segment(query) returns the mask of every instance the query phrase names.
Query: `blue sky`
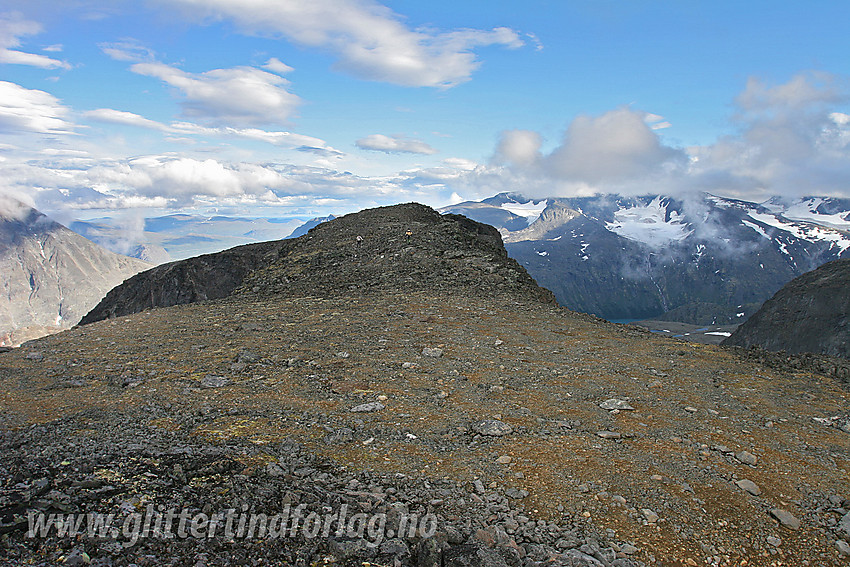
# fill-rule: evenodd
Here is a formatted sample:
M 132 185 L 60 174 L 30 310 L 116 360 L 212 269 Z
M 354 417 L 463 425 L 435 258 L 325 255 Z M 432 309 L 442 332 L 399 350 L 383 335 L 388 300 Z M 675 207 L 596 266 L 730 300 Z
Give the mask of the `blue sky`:
M 849 4 L 844 2 L 560 1 L 183 0 L 135 1 L 0 1 L 0 190 L 59 215 L 78 217 L 183 211 L 275 216 L 339 214 L 370 206 L 415 200 L 436 206 L 510 190 L 536 196 L 704 191 L 759 200 L 772 195 L 850 195 Z

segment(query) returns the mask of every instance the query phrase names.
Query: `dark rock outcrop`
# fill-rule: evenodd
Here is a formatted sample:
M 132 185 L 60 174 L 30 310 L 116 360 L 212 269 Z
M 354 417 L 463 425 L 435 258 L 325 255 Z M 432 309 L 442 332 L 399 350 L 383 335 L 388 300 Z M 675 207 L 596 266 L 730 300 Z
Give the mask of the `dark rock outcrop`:
M 479 295 L 517 295 L 554 303 L 554 298 L 549 291 L 539 287 L 521 266 L 507 255 L 499 232 L 494 228 L 459 215 L 441 215 L 429 207 L 413 203 L 360 211 L 318 225 L 300 238 L 241 246 L 220 253 L 201 256 L 159 266 L 133 278 L 113 290 L 82 320 L 81 325 L 154 308 L 222 298 L 235 294 L 261 296 L 282 294 L 292 296 L 323 296 L 379 292 L 389 290 L 430 290 L 449 293 L 467 292 Z
M 795 353 L 810 352 L 845 358 L 850 357 L 850 260 L 838 260 L 826 264 L 791 281 L 762 306 L 752 317 L 721 344 L 747 347 L 758 345 L 768 350 Z

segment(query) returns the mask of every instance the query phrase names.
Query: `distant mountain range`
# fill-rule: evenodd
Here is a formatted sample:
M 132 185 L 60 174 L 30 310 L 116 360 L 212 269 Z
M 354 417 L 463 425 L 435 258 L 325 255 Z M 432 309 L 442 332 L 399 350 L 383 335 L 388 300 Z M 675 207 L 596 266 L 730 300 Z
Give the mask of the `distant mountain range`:
M 136 273 L 152 266 L 148 263 L 110 252 L 33 209 L 16 203 L 12 210 L 0 210 L 0 284 L 2 288 L 0 299 L 0 346 L 12 346 L 31 339 L 72 327 L 112 288 Z
M 466 202 L 444 208 L 442 212 L 458 213 L 499 228 L 509 253 L 543 286 L 554 292 L 559 302 L 569 308 L 614 320 L 660 319 L 698 324 L 734 324 L 742 322 L 787 282 L 829 261 L 850 256 L 850 199 L 808 198 L 789 202 L 776 198 L 760 203 L 717 197 L 703 192 L 684 199 L 658 195 L 627 197 L 612 195 L 572 198 L 529 199 L 517 194 L 503 193 L 479 202 Z
M 304 224 L 304 220 L 289 218 L 248 218 L 218 215 L 211 216 L 179 214 L 140 219 L 130 227 L 125 220 L 114 218 L 104 218 L 70 223 L 68 228 L 114 252 L 157 264 L 219 251 L 243 244 L 275 240 L 290 237 L 294 230 L 299 230 Z M 313 226 L 326 219 L 315 219 Z

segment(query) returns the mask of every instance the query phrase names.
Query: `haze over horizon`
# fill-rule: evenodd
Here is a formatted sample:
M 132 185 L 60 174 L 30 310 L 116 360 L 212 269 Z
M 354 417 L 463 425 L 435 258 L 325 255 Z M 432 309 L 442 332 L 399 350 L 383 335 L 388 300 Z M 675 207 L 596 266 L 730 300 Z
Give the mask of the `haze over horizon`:
M 602 193 L 683 195 L 696 190 L 753 200 L 810 195 L 850 197 L 850 43 L 846 31 L 850 5 L 825 1 L 794 5 L 762 2 L 629 2 L 623 1 L 433 2 L 350 0 L 219 0 L 27 2 L 0 0 L 0 196 L 19 198 L 60 219 L 181 213 L 306 217 L 349 212 L 372 206 L 415 201 L 437 207 L 511 190 L 536 197 Z

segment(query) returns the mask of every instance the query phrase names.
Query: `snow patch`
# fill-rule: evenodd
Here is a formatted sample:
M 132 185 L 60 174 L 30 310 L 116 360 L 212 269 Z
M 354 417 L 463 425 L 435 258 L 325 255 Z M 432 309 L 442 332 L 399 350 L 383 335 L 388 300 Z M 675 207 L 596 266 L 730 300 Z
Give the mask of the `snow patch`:
M 529 225 L 538 219 L 541 214 L 548 204 L 548 200 L 543 200 L 537 203 L 533 201 L 529 201 L 525 203 L 520 203 L 512 200 L 501 205 L 502 208 L 518 216 L 525 217 Z
M 675 241 L 680 241 L 690 235 L 693 231 L 677 211 L 666 211 L 670 202 L 663 202 L 661 197 L 657 197 L 647 205 L 618 210 L 614 213 L 615 221 L 606 223 L 608 230 L 628 239 L 644 243 L 652 247 L 660 247 Z
M 821 198 L 814 198 L 801 201 L 790 206 L 781 213 L 785 219 L 808 222 L 828 227 L 846 230 L 850 230 L 850 222 L 846 218 L 850 211 L 845 211 L 831 215 L 819 213 L 816 209 L 825 201 Z
M 842 253 L 850 247 L 850 237 L 838 230 L 821 226 L 805 225 L 791 222 L 774 214 L 760 213 L 754 210 L 748 210 L 748 216 L 754 220 L 789 233 L 795 237 L 809 242 L 820 241 L 830 242 L 830 248 L 838 247 Z M 785 244 L 780 244 L 780 250 L 790 256 L 785 248 Z M 835 216 L 833 215 L 821 215 L 825 216 Z
M 762 227 L 746 220 L 742 220 L 742 223 L 746 226 L 752 229 L 765 238 L 769 240 L 771 238 L 765 231 Z
M 712 331 L 710 332 L 703 333 L 706 335 L 712 335 L 728 337 L 732 335 L 730 334 L 732 333 L 728 332 Z

